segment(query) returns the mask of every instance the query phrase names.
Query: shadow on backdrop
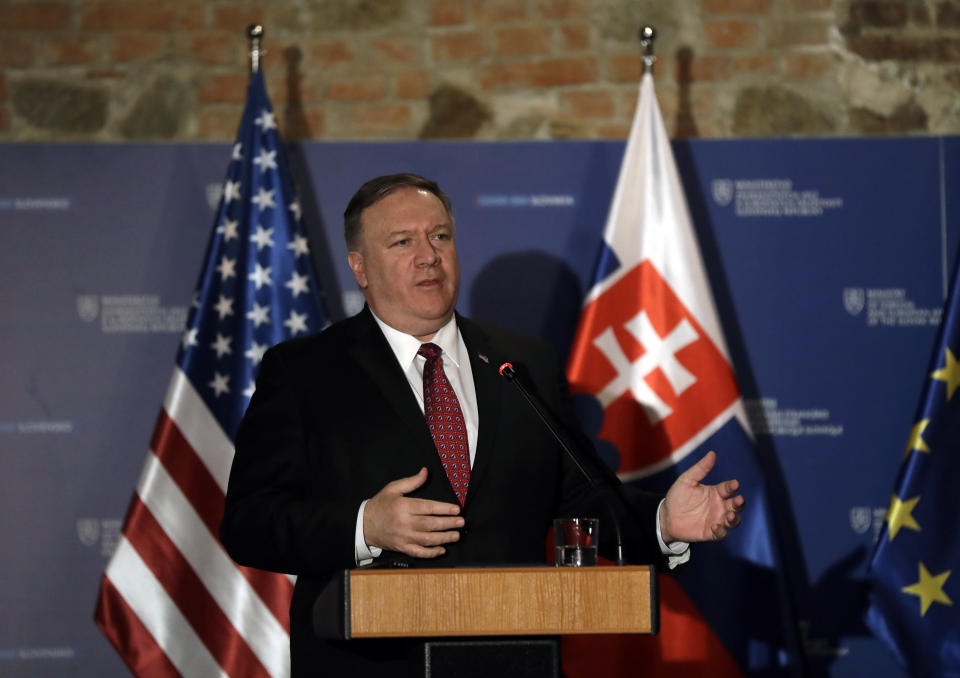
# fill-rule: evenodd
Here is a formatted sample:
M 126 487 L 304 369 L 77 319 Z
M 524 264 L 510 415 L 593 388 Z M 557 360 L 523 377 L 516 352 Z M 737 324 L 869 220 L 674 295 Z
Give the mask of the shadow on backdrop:
M 330 322 L 335 322 L 345 317 L 342 299 L 342 292 L 336 275 L 336 271 L 318 203 L 308 165 L 300 142 L 289 140 L 285 143 L 288 166 L 302 210 L 302 220 L 310 245 L 314 269 Z M 288 47 L 284 52 L 288 98 L 284 114 L 284 129 L 291 139 L 310 138 L 309 122 L 304 112 L 300 90 L 302 53 L 298 47 Z
M 471 316 L 476 320 L 492 323 L 523 334 L 544 338 L 556 349 L 560 360 L 565 361 L 579 317 L 579 301 L 584 297 L 578 278 L 564 261 L 538 251 L 526 251 L 502 255 L 494 259 L 477 274 L 469 293 Z
M 691 69 L 693 58 L 693 50 L 686 45 L 676 51 L 676 68 L 675 77 L 678 87 L 678 101 L 675 122 L 674 138 L 696 138 L 700 136 L 692 110 L 690 91 L 692 79 Z

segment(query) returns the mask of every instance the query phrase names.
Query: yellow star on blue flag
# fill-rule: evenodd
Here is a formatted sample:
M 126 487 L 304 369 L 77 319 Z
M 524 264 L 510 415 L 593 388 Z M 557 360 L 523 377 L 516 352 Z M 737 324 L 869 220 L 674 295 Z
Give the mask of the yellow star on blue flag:
M 955 357 L 953 352 L 949 346 L 944 349 L 945 363 L 944 367 L 938 369 L 931 373 L 932 378 L 945 382 L 946 386 L 946 394 L 947 400 L 952 399 L 954 393 L 960 384 L 960 362 Z
M 876 636 L 886 643 L 911 676 L 960 677 L 960 606 L 952 603 L 960 599 L 960 578 L 950 576 L 960 565 L 960 458 L 960 397 L 953 397 L 960 384 L 960 363 L 956 358 L 960 350 L 960 254 L 945 307 L 933 355 L 903 461 L 896 480 L 886 524 L 872 556 L 868 578 L 870 590 L 866 622 Z
M 903 592 L 918 596 L 920 600 L 920 615 L 924 616 L 932 604 L 935 602 L 949 606 L 953 604 L 951 600 L 944 591 L 944 587 L 951 574 L 949 570 L 933 576 L 927 569 L 921 561 L 918 566 L 919 581 L 903 588 Z

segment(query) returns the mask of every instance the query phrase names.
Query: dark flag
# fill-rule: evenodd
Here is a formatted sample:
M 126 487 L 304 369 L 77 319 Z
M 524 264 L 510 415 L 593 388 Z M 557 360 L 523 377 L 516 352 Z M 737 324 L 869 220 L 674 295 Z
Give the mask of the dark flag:
M 289 605 L 294 583 L 287 576 L 247 569 L 234 564 L 218 542 L 217 531 L 221 519 L 236 429 L 252 394 L 259 363 L 266 349 L 281 340 L 321 330 L 327 322 L 293 188 L 260 71 L 251 76 L 246 104 L 223 189 L 222 197 L 167 393 L 150 445 L 150 450 L 123 525 L 122 538 L 104 574 L 95 619 L 135 676 L 241 676 L 278 678 L 289 675 Z
M 917 412 L 886 516 L 886 522 L 870 564 L 870 602 L 866 623 L 890 648 L 913 677 L 960 678 L 960 361 L 960 254 L 953 274 L 954 278 Z

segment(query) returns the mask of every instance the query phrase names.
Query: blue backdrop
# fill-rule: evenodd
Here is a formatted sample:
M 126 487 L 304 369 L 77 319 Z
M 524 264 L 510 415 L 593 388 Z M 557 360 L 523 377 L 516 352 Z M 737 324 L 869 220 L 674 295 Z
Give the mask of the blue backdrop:
M 914 415 L 960 234 L 960 138 L 682 141 L 674 144 L 720 313 L 762 454 L 769 462 L 789 577 L 811 674 L 842 677 L 905 675 L 863 625 L 865 562 L 882 522 Z M 229 145 L 23 145 L 0 145 L 0 374 L 0 535 L 4 553 L 0 576 L 0 674 L 7 676 L 125 676 L 123 665 L 91 622 L 97 588 L 141 466 L 169 376 L 230 153 Z M 362 304 L 346 263 L 340 214 L 356 186 L 375 174 L 412 170 L 437 179 L 454 200 L 462 271 L 460 312 L 545 337 L 566 354 L 591 275 L 623 149 L 620 142 L 555 143 L 312 143 L 289 147 L 317 268 L 335 318 Z

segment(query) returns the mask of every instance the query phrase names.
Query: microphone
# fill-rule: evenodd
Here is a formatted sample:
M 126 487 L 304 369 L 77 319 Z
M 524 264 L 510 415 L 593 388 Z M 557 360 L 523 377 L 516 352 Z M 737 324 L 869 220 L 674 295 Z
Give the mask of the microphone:
M 570 438 L 563 425 L 548 409 L 544 403 L 523 384 L 516 372 L 511 362 L 505 362 L 498 368 L 499 374 L 515 385 L 523 397 L 535 412 L 554 438 L 586 479 L 594 490 L 601 489 L 595 474 L 587 470 L 589 465 L 582 452 Z M 614 529 L 616 544 L 616 565 L 623 566 L 627 564 L 624 556 L 623 541 L 620 523 L 613 506 L 604 494 L 598 493 L 609 512 Z M 623 503 L 627 503 L 617 490 L 617 486 L 613 484 L 614 491 Z

